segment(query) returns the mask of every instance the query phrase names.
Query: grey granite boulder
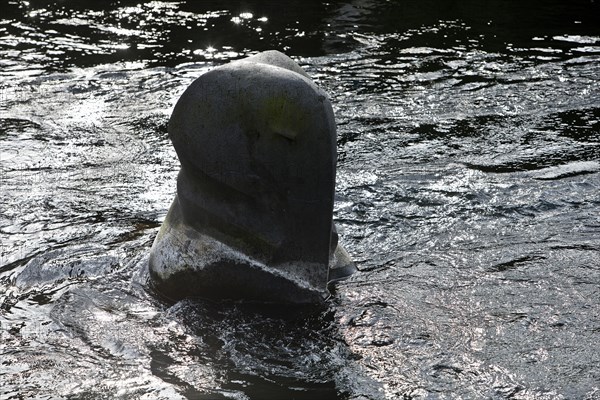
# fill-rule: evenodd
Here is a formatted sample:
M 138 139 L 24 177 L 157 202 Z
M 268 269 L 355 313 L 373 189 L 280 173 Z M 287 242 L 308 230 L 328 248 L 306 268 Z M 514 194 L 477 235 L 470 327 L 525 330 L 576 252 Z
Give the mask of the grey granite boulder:
M 181 164 L 177 185 L 177 194 L 151 250 L 149 266 L 152 287 L 172 300 L 189 296 L 301 303 L 319 302 L 328 296 L 327 283 L 355 272 L 355 266 L 344 249 L 337 244 L 337 234 L 332 222 L 336 160 L 336 127 L 331 105 L 326 95 L 293 60 L 276 51 L 269 51 L 218 67 L 202 75 L 187 88 L 176 105 L 167 128 Z

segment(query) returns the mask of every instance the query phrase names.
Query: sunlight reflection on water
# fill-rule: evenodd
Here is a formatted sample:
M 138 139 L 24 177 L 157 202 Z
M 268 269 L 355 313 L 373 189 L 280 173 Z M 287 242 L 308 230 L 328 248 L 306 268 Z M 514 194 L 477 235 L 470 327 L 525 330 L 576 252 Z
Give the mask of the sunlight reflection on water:
M 0 224 L 0 398 L 26 397 L 272 398 L 595 398 L 600 392 L 599 314 L 600 146 L 598 6 L 588 2 L 550 3 L 540 8 L 532 3 L 465 3 L 460 10 L 446 3 L 332 2 L 255 3 L 239 9 L 216 3 L 150 2 L 99 6 L 90 2 L 32 2 L 10 2 L 0 23 L 0 178 L 2 186 Z M 215 66 L 271 47 L 289 52 L 332 97 L 338 124 L 338 168 L 335 218 L 345 247 L 359 263 L 360 273 L 337 286 L 335 295 L 324 308 L 292 310 L 254 305 L 186 301 L 171 305 L 162 303 L 147 290 L 143 268 L 151 244 L 173 198 L 179 164 L 167 135 L 168 118 L 177 98 L 194 79 Z

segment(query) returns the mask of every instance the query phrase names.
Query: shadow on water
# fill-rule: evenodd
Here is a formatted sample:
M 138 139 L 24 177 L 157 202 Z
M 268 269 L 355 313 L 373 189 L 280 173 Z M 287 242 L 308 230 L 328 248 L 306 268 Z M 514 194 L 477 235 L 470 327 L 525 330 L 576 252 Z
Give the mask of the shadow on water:
M 368 0 L 356 1 L 250 1 L 226 3 L 215 1 L 157 2 L 121 1 L 107 6 L 93 1 L 72 1 L 44 2 L 33 0 L 26 2 L 10 2 L 2 8 L 6 21 L 17 20 L 18 24 L 4 24 L 6 43 L 12 49 L 2 55 L 8 60 L 31 63 L 33 68 L 40 66 L 38 57 L 21 57 L 33 50 L 44 55 L 43 66 L 51 70 L 63 70 L 72 66 L 84 67 L 126 61 L 145 61 L 150 66 L 166 65 L 173 66 L 187 62 L 220 62 L 243 57 L 258 51 L 278 49 L 294 56 L 314 57 L 351 51 L 362 46 L 375 35 L 394 34 L 381 48 L 393 54 L 397 50 L 414 47 L 446 49 L 455 47 L 459 44 L 465 48 L 477 48 L 490 52 L 544 54 L 544 48 L 552 39 L 564 34 L 566 28 L 573 35 L 587 35 L 589 26 L 600 25 L 600 5 L 586 0 L 564 2 L 559 0 L 547 1 L 542 8 L 533 0 L 514 2 L 441 1 L 437 0 L 390 2 Z M 566 58 L 577 45 L 566 37 L 555 46 Z M 434 62 L 430 69 L 437 69 Z
M 204 357 L 221 362 L 220 368 L 224 383 L 222 387 L 224 391 L 240 392 L 253 399 L 278 399 L 282 398 L 307 399 L 331 399 L 339 397 L 339 390 L 335 387 L 343 361 L 345 348 L 335 327 L 333 312 L 322 307 L 288 307 L 274 304 L 220 303 L 196 300 L 179 303 L 169 310 L 169 316 L 180 321 L 206 345 Z M 168 381 L 169 374 L 165 368 L 156 369 L 154 373 Z
M 11 34 L 33 38 L 13 46 L 19 52 L 26 52 L 38 46 L 37 38 L 43 35 L 48 45 L 45 61 L 50 69 L 62 70 L 74 65 L 82 67 L 122 61 L 147 61 L 150 66 L 165 65 L 174 66 L 185 62 L 218 61 L 240 58 L 258 51 L 278 49 L 300 56 L 316 56 L 326 54 L 323 44 L 327 39 L 326 19 L 343 3 L 336 1 L 332 2 L 304 1 L 296 0 L 283 3 L 278 1 L 249 1 L 226 4 L 217 1 L 187 2 L 153 2 L 123 1 L 110 6 L 91 1 L 34 2 L 10 2 L 5 11 L 6 18 L 20 20 L 21 24 L 6 27 Z M 339 50 L 348 49 L 341 38 L 337 46 Z
M 37 356 L 26 355 L 24 360 L 39 362 L 67 362 L 76 354 L 78 368 L 71 372 L 78 383 L 67 391 L 83 397 L 96 398 L 102 393 L 101 389 L 87 383 L 91 380 L 102 382 L 108 392 L 130 395 L 148 394 L 159 397 L 197 399 L 237 398 L 244 399 L 330 399 L 349 398 L 357 393 L 376 396 L 378 385 L 362 376 L 359 371 L 349 367 L 348 360 L 354 357 L 343 339 L 331 304 L 308 306 L 239 302 L 218 302 L 199 299 L 184 300 L 171 305 L 158 303 L 147 291 L 134 282 L 132 287 L 116 275 L 96 280 L 93 284 L 81 284 L 52 300 L 49 322 L 44 322 L 49 332 Z M 348 380 L 367 383 L 351 392 L 348 386 Z M 31 385 L 44 384 L 44 379 L 36 376 Z M 45 346 L 53 346 L 55 355 L 46 354 Z M 115 372 L 121 376 L 120 381 L 112 381 Z M 96 365 L 93 370 L 83 367 L 90 364 Z M 13 340 L 21 340 L 22 335 L 17 334 Z M 66 389 L 60 384 L 58 394 Z M 131 272 L 123 270 L 123 277 Z M 12 356 L 6 362 L 14 363 Z

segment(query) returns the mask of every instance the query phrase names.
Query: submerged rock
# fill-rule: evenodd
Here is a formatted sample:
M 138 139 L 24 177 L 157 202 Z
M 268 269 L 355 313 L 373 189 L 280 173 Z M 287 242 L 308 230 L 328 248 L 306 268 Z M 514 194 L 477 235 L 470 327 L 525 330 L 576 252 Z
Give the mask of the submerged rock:
M 336 158 L 336 127 L 331 105 L 326 95 L 293 60 L 276 51 L 269 51 L 210 70 L 192 83 L 177 102 L 167 129 L 181 163 L 177 184 L 177 194 L 151 250 L 149 265 L 152 285 L 161 294 L 174 299 L 192 296 L 293 302 L 297 303 L 318 302 L 328 296 L 327 282 L 352 274 L 356 268 L 347 253 L 337 242 L 337 234 L 332 221 Z

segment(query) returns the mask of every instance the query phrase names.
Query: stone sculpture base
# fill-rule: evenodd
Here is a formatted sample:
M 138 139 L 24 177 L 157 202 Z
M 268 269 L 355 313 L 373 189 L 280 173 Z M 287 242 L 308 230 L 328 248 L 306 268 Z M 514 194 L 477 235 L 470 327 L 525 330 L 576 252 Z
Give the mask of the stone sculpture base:
M 153 289 L 163 297 L 174 300 L 189 297 L 197 297 L 221 299 L 295 303 L 318 303 L 329 297 L 329 291 L 320 284 L 324 279 L 332 283 L 345 278 L 356 271 L 356 267 L 343 247 L 337 245 L 330 260 L 329 271 L 307 263 L 289 263 L 268 266 L 185 224 L 183 220 L 179 201 L 176 197 L 154 242 L 150 258 L 150 273 Z

